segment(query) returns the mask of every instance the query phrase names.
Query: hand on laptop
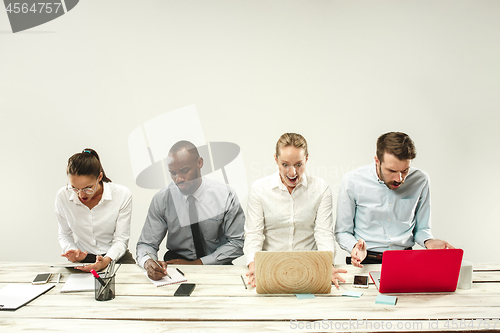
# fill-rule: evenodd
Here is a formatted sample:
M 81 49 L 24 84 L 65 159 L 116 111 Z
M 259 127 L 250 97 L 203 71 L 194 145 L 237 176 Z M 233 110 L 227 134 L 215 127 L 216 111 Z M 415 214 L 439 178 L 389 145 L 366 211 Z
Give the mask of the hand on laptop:
M 424 244 L 427 249 L 455 249 L 451 244 L 446 241 L 437 239 L 429 239 L 425 241 Z
M 347 273 L 347 271 L 343 269 L 339 269 L 332 266 L 332 281 L 335 285 L 338 290 L 339 286 L 339 282 L 337 281 L 340 281 L 344 283 L 347 282 L 338 274 L 341 273 Z
M 248 284 L 252 286 L 252 287 L 256 287 L 255 272 L 255 261 L 252 261 L 248 266 L 248 271 L 246 274 L 247 277 L 249 277 Z
M 362 268 L 361 262 L 366 258 L 367 254 L 366 244 L 364 240 L 363 239 L 359 239 L 357 243 L 354 247 L 351 253 L 351 262 L 353 266 L 357 267 Z

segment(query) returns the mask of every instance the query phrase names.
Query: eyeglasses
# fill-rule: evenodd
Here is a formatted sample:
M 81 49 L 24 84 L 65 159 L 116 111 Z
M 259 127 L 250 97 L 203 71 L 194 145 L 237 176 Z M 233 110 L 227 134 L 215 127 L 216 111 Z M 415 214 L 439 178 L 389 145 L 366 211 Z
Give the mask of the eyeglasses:
M 94 193 L 95 191 L 94 187 L 96 186 L 98 181 L 97 180 L 96 184 L 91 187 L 83 188 L 85 189 L 80 189 L 76 188 L 69 184 L 67 185 L 67 189 L 70 191 L 72 191 L 77 194 L 81 191 L 89 195 Z

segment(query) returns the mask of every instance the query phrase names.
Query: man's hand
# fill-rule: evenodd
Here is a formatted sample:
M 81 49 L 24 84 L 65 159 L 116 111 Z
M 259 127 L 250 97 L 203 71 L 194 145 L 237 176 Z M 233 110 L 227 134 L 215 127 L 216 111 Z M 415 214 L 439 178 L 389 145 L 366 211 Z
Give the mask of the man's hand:
M 203 262 L 199 259 L 193 261 L 189 260 L 179 259 L 173 259 L 168 261 L 165 263 L 172 265 L 203 265 Z
M 340 281 L 344 283 L 347 282 L 338 274 L 341 273 L 347 273 L 347 271 L 343 269 L 338 269 L 332 266 L 332 281 L 335 285 L 338 290 L 339 288 L 339 282 L 337 281 Z
M 72 262 L 81 261 L 85 259 L 87 255 L 87 252 L 84 252 L 78 249 L 74 250 L 69 250 L 65 253 L 60 256 L 67 258 L 67 259 Z
M 437 239 L 429 239 L 424 242 L 425 247 L 428 249 L 455 249 L 451 244 L 446 241 Z
M 97 273 L 105 268 L 106 268 L 111 261 L 111 257 L 107 257 L 97 256 L 96 258 L 96 262 L 93 264 L 82 266 L 75 267 L 75 269 L 78 269 L 85 272 L 90 272 L 93 268 Z
M 163 267 L 161 268 L 151 259 L 149 259 L 145 262 L 144 267 L 148 273 L 148 277 L 153 280 L 159 280 L 163 277 L 167 275 L 167 263 L 163 261 L 156 261 Z
M 253 287 L 256 287 L 255 272 L 255 261 L 252 261 L 248 266 L 248 271 L 246 274 L 247 277 L 249 277 L 248 284 L 249 285 Z
M 359 239 L 357 243 L 354 247 L 351 253 L 351 262 L 353 266 L 357 267 L 362 268 L 361 262 L 366 258 L 367 254 L 366 244 L 364 240 L 363 239 Z

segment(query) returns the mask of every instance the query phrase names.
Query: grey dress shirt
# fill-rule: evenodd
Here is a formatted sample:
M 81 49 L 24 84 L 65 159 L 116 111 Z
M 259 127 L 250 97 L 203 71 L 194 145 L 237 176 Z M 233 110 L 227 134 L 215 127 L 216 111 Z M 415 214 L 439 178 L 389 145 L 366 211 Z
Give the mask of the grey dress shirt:
M 236 258 L 243 255 L 244 231 L 245 216 L 235 193 L 229 186 L 209 178 L 203 177 L 201 186 L 192 194 L 195 198 L 201 232 L 205 241 L 205 246 L 207 255 L 201 258 L 203 264 L 229 264 Z M 146 250 L 155 257 L 164 238 L 167 234 L 167 249 L 175 252 L 189 259 L 196 260 L 196 252 L 190 224 L 187 196 L 182 193 L 175 184 L 171 183 L 167 188 L 163 189 L 153 197 L 142 232 L 137 244 L 137 262 L 142 268 L 149 257 L 146 253 Z

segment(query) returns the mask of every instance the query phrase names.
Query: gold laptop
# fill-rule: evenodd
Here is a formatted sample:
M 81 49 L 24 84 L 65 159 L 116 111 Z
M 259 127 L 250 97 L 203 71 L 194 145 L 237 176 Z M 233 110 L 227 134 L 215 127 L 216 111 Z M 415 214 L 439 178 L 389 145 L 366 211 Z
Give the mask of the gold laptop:
M 315 294 L 323 294 L 330 293 L 331 289 L 331 285 L 333 254 L 331 251 L 291 251 L 269 252 L 262 251 L 255 254 L 256 291 L 260 294 L 302 294 L 306 293 Z

